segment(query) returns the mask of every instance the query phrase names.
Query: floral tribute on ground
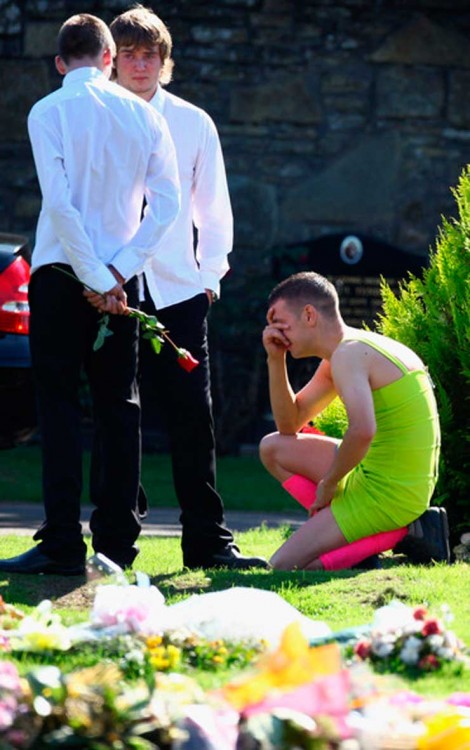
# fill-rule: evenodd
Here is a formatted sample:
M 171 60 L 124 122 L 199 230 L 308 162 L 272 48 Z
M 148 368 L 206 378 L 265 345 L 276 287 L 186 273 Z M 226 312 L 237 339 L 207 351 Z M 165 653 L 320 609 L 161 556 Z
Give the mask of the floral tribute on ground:
M 66 627 L 47 600 L 42 602 L 30 615 L 0 600 L 0 749 L 18 750 L 68 747 L 125 750 L 282 750 L 294 747 L 309 750 L 448 750 L 470 746 L 470 694 L 456 693 L 445 699 L 429 701 L 410 691 L 390 689 L 374 673 L 376 665 L 394 672 L 406 667 L 425 671 L 453 667 L 456 674 L 470 667 L 466 649 L 448 627 L 451 615 L 444 609 L 441 620 L 430 615 L 424 607 L 410 608 L 396 601 L 377 610 L 372 624 L 335 633 L 310 621 L 272 592 L 239 588 L 193 596 L 168 607 L 161 592 L 140 572 L 135 586 L 122 579 L 98 584 L 88 621 Z M 270 630 L 270 640 L 260 639 L 259 622 L 250 613 L 253 594 L 259 598 L 271 621 L 281 620 L 280 633 Z M 194 676 L 195 668 L 209 672 L 225 671 L 222 686 L 204 690 Z M 228 610 L 233 599 L 240 639 L 226 618 L 214 623 L 213 612 Z M 243 621 L 239 606 L 244 597 L 247 604 Z M 73 667 L 63 669 L 65 651 Z M 319 635 L 306 638 L 306 629 Z
M 349 653 L 365 661 L 369 661 L 383 671 L 410 672 L 434 671 L 442 667 L 447 662 L 461 661 L 463 657 L 462 645 L 453 632 L 447 626 L 452 622 L 453 616 L 447 608 L 443 606 L 441 619 L 431 616 L 424 606 L 410 608 L 399 602 L 393 603 L 377 611 L 369 634 L 349 647 Z

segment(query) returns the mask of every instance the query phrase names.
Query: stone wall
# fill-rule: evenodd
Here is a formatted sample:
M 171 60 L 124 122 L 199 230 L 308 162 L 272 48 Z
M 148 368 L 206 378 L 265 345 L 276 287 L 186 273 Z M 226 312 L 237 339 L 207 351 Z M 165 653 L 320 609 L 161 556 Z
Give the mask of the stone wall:
M 357 232 L 391 244 L 417 256 L 425 256 L 434 241 L 441 216 L 455 213 L 451 190 L 467 161 L 470 148 L 470 3 L 466 0 L 173 0 L 167 2 L 144 1 L 166 20 L 174 37 L 175 76 L 169 89 L 206 109 L 217 123 L 223 144 L 235 217 L 235 249 L 231 257 L 232 273 L 223 286 L 223 302 L 212 311 L 211 335 L 213 382 L 219 449 L 230 450 L 241 439 L 260 437 L 246 428 L 267 411 L 264 354 L 259 340 L 266 294 L 273 285 L 272 258 L 283 245 L 311 240 L 327 234 Z M 62 83 L 53 66 L 56 33 L 63 20 L 74 12 L 92 12 L 108 22 L 132 4 L 127 0 L 0 0 L 0 85 L 3 97 L 0 112 L 0 231 L 21 232 L 33 240 L 40 200 L 26 129 L 26 116 L 33 103 Z
M 454 212 L 450 188 L 467 162 L 470 143 L 470 7 L 466 0 L 346 0 L 335 2 L 327 0 L 175 0 L 170 3 L 148 2 L 166 20 L 174 36 L 176 68 L 171 90 L 208 109 L 219 127 L 225 153 L 236 222 L 236 245 L 242 265 L 265 260 L 275 244 L 300 241 L 335 231 L 362 231 L 382 238 L 412 252 L 424 255 L 433 241 L 441 215 Z M 40 201 L 26 130 L 26 117 L 31 104 L 61 84 L 52 64 L 58 27 L 70 13 L 91 11 L 108 21 L 130 4 L 113 0 L 0 0 L 0 83 L 3 97 L 0 113 L 0 229 L 33 235 Z

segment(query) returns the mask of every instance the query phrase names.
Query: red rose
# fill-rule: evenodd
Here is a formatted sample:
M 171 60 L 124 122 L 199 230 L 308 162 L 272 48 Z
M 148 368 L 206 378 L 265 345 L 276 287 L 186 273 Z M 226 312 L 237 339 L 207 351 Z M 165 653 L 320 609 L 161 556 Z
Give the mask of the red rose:
M 190 372 L 199 365 L 199 361 L 194 358 L 191 353 L 184 349 L 179 348 L 178 351 L 178 363 L 185 371 Z
M 442 631 L 440 623 L 436 618 L 430 618 L 424 622 L 423 628 L 422 628 L 421 632 L 424 637 L 431 635 L 440 634 Z
M 427 609 L 423 606 L 419 606 L 421 607 L 416 607 L 414 611 L 413 610 L 413 615 L 414 619 L 419 620 L 425 620 L 428 614 Z
M 371 644 L 367 641 L 361 641 L 356 643 L 354 647 L 354 652 L 360 659 L 364 660 L 368 658 L 370 654 L 371 650 Z
M 421 659 L 418 664 L 419 668 L 425 671 L 432 671 L 438 669 L 440 665 L 437 657 L 433 654 L 428 654 Z

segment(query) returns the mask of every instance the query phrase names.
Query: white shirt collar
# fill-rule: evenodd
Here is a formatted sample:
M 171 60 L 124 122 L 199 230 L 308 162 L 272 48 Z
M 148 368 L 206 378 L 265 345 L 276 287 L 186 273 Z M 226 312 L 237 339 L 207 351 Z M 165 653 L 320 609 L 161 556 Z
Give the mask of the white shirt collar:
M 84 66 L 72 70 L 66 74 L 63 80 L 62 85 L 64 86 L 84 80 L 88 80 L 94 78 L 106 77 L 103 72 L 99 69 L 95 67 L 88 66 Z
M 149 102 L 157 111 L 162 116 L 165 102 L 165 94 L 164 90 L 160 84 L 159 84 L 156 91 L 154 95 Z

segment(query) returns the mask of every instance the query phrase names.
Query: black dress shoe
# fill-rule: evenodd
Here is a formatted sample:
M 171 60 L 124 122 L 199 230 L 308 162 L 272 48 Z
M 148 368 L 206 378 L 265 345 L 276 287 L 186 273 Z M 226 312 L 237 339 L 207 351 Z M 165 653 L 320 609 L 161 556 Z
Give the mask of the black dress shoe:
M 73 564 L 56 561 L 50 558 L 46 555 L 37 547 L 33 548 L 22 554 L 16 557 L 5 559 L 0 559 L 0 572 L 27 574 L 50 574 L 66 576 L 81 575 L 85 574 L 85 561 Z
M 415 521 L 408 526 L 408 533 L 393 549 L 393 553 L 404 554 L 415 564 L 429 564 L 433 562 L 443 562 L 450 563 L 451 555 L 450 551 L 448 522 L 446 510 L 440 507 L 430 507 Z
M 257 557 L 244 557 L 235 546 L 229 546 L 216 553 L 215 553 L 203 559 L 197 559 L 185 560 L 184 565 L 190 569 L 201 568 L 207 569 L 222 568 L 228 568 L 234 570 L 243 570 L 253 568 L 271 569 L 271 567 L 268 561 L 263 558 Z
M 368 570 L 381 569 L 382 565 L 381 560 L 378 554 L 374 554 L 351 566 L 351 569 Z

